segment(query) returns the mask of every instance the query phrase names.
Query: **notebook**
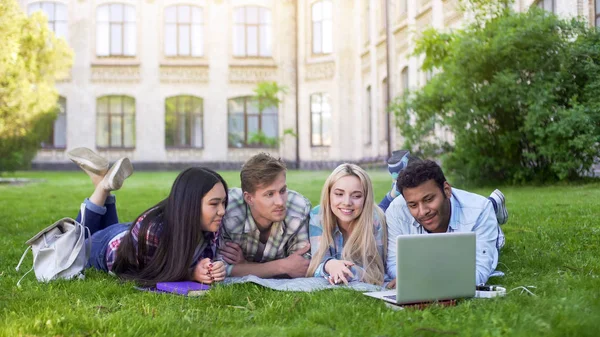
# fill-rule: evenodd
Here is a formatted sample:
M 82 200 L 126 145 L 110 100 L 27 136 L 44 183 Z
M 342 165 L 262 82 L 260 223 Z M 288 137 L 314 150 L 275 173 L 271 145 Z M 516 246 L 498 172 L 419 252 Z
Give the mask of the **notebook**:
M 192 297 L 204 295 L 206 291 L 210 289 L 210 285 L 202 284 L 197 282 L 191 281 L 179 281 L 175 282 L 160 282 L 156 284 L 156 287 L 148 288 L 144 288 L 136 287 L 136 289 L 140 290 L 157 292 L 166 293 L 172 293 Z
M 413 304 L 437 301 L 444 305 L 444 301 L 451 303 L 453 299 L 475 296 L 475 257 L 476 253 L 475 232 L 461 233 L 421 234 L 402 235 L 397 237 L 397 260 L 396 269 L 397 281 L 395 290 L 364 293 L 365 295 L 380 299 L 393 304 Z

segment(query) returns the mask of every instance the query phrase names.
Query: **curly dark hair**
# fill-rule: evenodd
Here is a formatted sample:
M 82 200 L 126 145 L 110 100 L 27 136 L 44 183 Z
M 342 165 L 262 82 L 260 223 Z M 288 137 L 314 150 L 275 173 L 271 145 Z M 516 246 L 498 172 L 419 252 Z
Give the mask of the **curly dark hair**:
M 400 193 L 403 194 L 403 188 L 414 188 L 432 179 L 434 180 L 442 192 L 444 194 L 444 183 L 446 179 L 440 166 L 436 162 L 429 160 L 411 160 L 408 165 L 399 175 L 397 181 L 397 187 Z

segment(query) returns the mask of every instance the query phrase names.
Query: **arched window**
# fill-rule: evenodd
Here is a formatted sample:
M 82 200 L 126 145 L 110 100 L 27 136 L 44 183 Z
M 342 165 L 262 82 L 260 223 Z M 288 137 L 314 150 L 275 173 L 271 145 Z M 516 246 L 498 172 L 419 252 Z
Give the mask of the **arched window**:
M 331 108 L 330 95 L 327 93 L 315 93 L 310 96 L 311 120 L 311 146 L 331 146 Z
M 233 55 L 239 57 L 266 57 L 271 56 L 271 11 L 267 8 L 252 6 L 246 6 L 234 9 L 233 46 Z
M 165 147 L 182 147 L 203 148 L 203 99 L 198 97 L 181 95 L 165 99 Z
M 136 56 L 136 15 L 134 6 L 117 3 L 98 6 L 96 13 L 96 52 L 97 56 Z
M 278 137 L 278 111 L 277 107 L 270 107 L 266 108 L 262 111 L 259 110 L 258 102 L 252 97 L 241 97 L 233 98 L 228 100 L 228 139 L 229 147 L 272 147 L 276 145 Z
M 204 39 L 203 26 L 204 22 L 203 15 L 203 9 L 200 7 L 185 5 L 176 5 L 165 8 L 165 28 L 164 47 L 165 56 L 184 56 L 201 57 L 204 53 Z
M 44 1 L 42 2 L 38 2 L 32 3 L 28 5 L 28 14 L 30 15 L 35 12 L 41 10 L 47 17 L 48 25 L 49 29 L 53 31 L 57 37 L 61 37 L 67 40 L 68 30 L 68 17 L 67 6 L 61 3 Z
M 323 0 L 314 3 L 312 6 L 312 50 L 313 54 L 328 54 L 332 52 L 332 41 L 333 37 L 332 28 L 332 4 L 331 0 Z
M 57 104 L 57 115 L 55 121 L 50 126 L 51 129 L 47 139 L 41 144 L 43 148 L 66 148 L 66 135 L 67 131 L 66 124 L 66 97 L 59 96 Z
M 97 123 L 96 144 L 98 148 L 131 148 L 135 147 L 135 101 L 134 97 L 124 96 L 110 95 L 97 98 Z

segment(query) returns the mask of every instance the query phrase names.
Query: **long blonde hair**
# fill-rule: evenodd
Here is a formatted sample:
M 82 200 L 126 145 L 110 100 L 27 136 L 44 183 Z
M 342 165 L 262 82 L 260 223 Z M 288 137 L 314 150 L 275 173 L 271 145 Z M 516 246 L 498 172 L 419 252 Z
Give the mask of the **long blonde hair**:
M 347 176 L 355 176 L 360 180 L 365 198 L 362 213 L 350 225 L 352 232 L 343 248 L 342 259 L 350 261 L 363 268 L 366 272 L 362 276 L 361 281 L 373 284 L 383 284 L 385 275 L 385 269 L 384 265 L 385 257 L 380 255 L 377 249 L 374 228 L 374 220 L 376 216 L 381 223 L 383 234 L 383 254 L 385 255 L 387 250 L 387 231 L 384 214 L 374 201 L 372 182 L 367 173 L 357 165 L 346 163 L 335 168 L 324 184 L 321 195 L 320 214 L 323 228 L 321 241 L 317 252 L 313 256 L 307 272 L 307 276 L 312 276 L 329 248 L 333 243 L 333 234 L 338 220 L 331 210 L 330 201 L 330 193 L 333 186 L 340 179 Z

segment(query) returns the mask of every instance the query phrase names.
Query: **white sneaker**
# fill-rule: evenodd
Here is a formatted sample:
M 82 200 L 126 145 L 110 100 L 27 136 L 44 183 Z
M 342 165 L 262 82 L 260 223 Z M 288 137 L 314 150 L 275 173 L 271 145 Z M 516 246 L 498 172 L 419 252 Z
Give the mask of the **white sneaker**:
M 506 208 L 505 201 L 506 200 L 504 195 L 500 190 L 496 189 L 490 194 L 490 198 L 494 199 L 496 201 L 497 209 L 496 214 L 498 223 L 501 225 L 506 223 L 508 219 L 508 212 Z
M 133 172 L 133 168 L 131 163 L 128 158 L 122 158 L 117 160 L 113 165 L 108 171 L 101 182 L 105 190 L 112 191 L 117 190 L 121 188 L 125 179 L 130 176 Z
M 78 165 L 84 171 L 93 173 L 97 175 L 104 176 L 108 170 L 109 166 L 109 161 L 99 155 L 88 148 L 83 147 L 79 147 L 67 152 L 67 157 L 72 161 Z

